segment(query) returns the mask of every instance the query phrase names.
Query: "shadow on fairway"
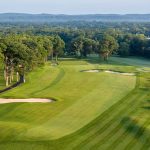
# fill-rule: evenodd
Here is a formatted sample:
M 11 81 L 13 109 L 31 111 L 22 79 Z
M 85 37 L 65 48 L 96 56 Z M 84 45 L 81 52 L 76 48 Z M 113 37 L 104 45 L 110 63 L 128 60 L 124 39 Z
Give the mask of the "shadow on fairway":
M 141 108 L 144 108 L 142 109 L 150 110 L 150 106 L 145 106 Z
M 133 137 L 140 141 L 141 136 L 143 140 L 144 138 L 146 142 L 149 138 L 150 141 L 149 136 L 150 138 L 150 133 L 146 127 L 145 128 L 146 121 L 143 125 L 143 126 L 139 124 L 138 125 L 138 120 L 134 119 L 132 119 L 129 117 L 124 117 L 121 121 L 120 123 L 122 124 L 126 132 L 130 133 Z
M 18 82 L 9 87 L 2 90 L 0 90 L 0 93 L 3 93 L 12 89 L 20 85 L 22 83 Z

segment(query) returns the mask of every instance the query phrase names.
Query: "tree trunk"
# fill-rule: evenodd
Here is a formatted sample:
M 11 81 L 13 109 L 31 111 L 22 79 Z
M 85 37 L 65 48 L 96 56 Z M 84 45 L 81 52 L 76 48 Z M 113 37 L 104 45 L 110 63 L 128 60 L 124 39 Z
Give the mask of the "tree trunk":
M 9 80 L 8 82 L 9 78 L 10 77 L 6 76 L 6 86 L 10 85 L 9 84 Z
M 22 74 L 19 75 L 20 77 L 19 83 L 25 83 L 25 75 L 20 75 Z
M 9 84 L 9 67 L 6 67 L 5 70 L 5 76 L 6 86 L 10 85 Z
M 12 78 L 10 74 L 9 78 L 9 82 L 11 85 L 12 81 Z
M 11 77 L 10 77 L 13 82 L 14 78 L 14 68 L 12 66 L 11 71 Z
M 56 54 L 55 59 L 57 64 L 58 59 L 58 55 Z
M 4 78 L 6 82 L 7 70 L 8 72 L 7 63 L 7 57 L 5 57 L 4 62 Z
M 17 83 L 19 80 L 19 73 L 17 71 L 16 75 L 17 79 Z
M 12 81 L 14 81 L 14 73 L 12 73 L 11 78 Z
M 47 62 L 48 60 L 48 56 L 46 56 L 44 60 L 44 62 Z
M 53 50 L 52 53 L 51 58 L 53 62 Z
M 87 52 L 85 50 L 83 53 L 84 58 L 85 57 L 87 57 Z
M 6 81 L 6 69 L 4 69 L 4 78 Z

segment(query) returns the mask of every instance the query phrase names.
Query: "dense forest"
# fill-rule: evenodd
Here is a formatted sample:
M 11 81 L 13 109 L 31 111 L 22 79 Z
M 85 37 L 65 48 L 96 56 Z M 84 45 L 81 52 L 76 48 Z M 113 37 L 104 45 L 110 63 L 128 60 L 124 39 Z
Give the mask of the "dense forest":
M 36 24 L 28 23 L 24 24 L 20 23 L 0 23 L 0 58 L 3 63 L 4 69 L 4 77 L 6 81 L 6 87 L 11 83 L 13 79 L 14 73 L 16 73 L 19 82 L 25 82 L 24 76 L 26 72 L 33 70 L 35 67 L 43 65 L 47 60 L 51 58 L 57 64 L 58 56 L 69 56 L 81 58 L 86 58 L 90 54 L 95 54 L 101 57 L 106 61 L 108 60 L 109 56 L 114 55 L 118 55 L 122 57 L 135 56 L 141 57 L 150 58 L 150 23 L 117 23 L 113 22 L 109 23 L 103 22 L 85 22 L 83 21 L 79 22 L 72 22 L 58 23 L 54 22 L 50 24 Z

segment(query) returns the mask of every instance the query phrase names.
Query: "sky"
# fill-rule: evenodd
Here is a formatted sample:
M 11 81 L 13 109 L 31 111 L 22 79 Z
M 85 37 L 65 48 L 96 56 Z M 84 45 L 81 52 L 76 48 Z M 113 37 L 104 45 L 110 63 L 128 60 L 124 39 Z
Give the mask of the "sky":
M 42 13 L 57 14 L 71 14 L 69 15 L 78 14 L 136 14 L 136 13 L 140 14 L 149 13 L 150 15 L 150 0 L 0 0 L 0 13 L 27 13 L 38 14 Z

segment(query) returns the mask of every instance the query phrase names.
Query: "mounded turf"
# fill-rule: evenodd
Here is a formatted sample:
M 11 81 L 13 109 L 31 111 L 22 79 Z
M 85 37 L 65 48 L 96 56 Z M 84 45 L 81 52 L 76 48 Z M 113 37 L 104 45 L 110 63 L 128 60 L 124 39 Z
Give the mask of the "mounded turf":
M 133 72 L 137 69 L 133 66 L 128 66 L 119 64 L 114 61 L 109 64 L 98 64 L 97 60 L 78 61 L 76 60 L 66 60 L 61 62 L 60 67 L 52 67 L 48 64 L 44 67 L 30 74 L 27 78 L 27 83 L 11 91 L 1 95 L 1 97 L 26 98 L 32 97 L 51 98 L 57 99 L 56 102 L 49 104 L 30 104 L 26 103 L 20 104 L 8 104 L 0 105 L 0 128 L 3 130 L 0 130 L 0 149 L 11 149 L 15 150 L 22 149 L 34 150 L 65 149 L 86 149 L 135 149 L 149 149 L 149 125 L 150 121 L 149 112 L 149 97 L 150 99 L 149 90 L 150 86 L 149 79 L 149 73 L 142 73 L 137 75 L 137 79 L 133 76 L 127 76 L 104 73 L 92 73 L 80 72 L 81 70 L 92 69 L 110 69 L 118 71 Z

